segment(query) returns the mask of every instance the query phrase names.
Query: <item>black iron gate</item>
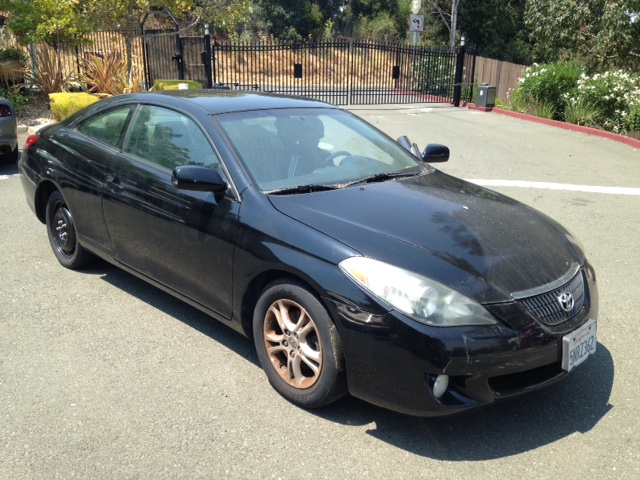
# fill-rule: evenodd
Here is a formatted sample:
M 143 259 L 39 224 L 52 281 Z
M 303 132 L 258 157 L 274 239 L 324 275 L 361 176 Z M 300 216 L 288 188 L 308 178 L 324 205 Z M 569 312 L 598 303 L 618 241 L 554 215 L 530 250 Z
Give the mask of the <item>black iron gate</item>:
M 211 84 L 236 89 L 250 89 L 268 92 L 306 96 L 339 105 L 398 103 L 458 103 L 472 100 L 475 55 L 463 46 L 452 49 L 444 47 L 423 47 L 367 40 L 339 40 L 308 42 L 278 42 L 272 41 L 243 43 L 217 42 L 209 43 L 210 54 L 207 50 L 207 37 L 176 37 L 157 37 L 146 40 L 148 84 L 160 78 L 186 79 L 195 80 L 206 86 Z

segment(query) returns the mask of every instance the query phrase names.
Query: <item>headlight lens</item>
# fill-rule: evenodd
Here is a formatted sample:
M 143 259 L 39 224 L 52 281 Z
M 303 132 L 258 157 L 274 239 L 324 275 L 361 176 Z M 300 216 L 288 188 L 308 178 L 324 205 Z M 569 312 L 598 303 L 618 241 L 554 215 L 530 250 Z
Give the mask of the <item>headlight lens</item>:
M 428 278 L 392 265 L 365 257 L 352 257 L 340 262 L 339 266 L 350 279 L 376 297 L 417 321 L 428 325 L 439 326 L 491 325 L 497 323 L 494 319 L 481 305 L 470 298 L 454 290 Z

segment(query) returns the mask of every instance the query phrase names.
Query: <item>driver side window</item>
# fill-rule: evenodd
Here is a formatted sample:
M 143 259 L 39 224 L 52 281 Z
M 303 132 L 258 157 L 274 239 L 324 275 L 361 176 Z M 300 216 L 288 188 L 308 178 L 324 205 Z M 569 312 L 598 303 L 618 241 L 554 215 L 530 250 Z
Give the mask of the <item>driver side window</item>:
M 130 131 L 123 148 L 125 152 L 136 156 L 147 161 L 167 168 L 171 170 L 178 166 L 187 165 L 198 165 L 216 169 L 220 162 L 202 130 L 192 119 L 178 112 L 160 107 L 146 105 L 142 105 L 135 114 Z

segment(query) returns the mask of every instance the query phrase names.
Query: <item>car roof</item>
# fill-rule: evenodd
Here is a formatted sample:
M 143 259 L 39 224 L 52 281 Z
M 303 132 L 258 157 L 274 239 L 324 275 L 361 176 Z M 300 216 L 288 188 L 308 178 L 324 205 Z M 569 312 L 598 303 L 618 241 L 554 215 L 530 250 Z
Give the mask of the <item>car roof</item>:
M 339 108 L 327 103 L 302 97 L 289 96 L 247 91 L 213 89 L 211 90 L 172 90 L 156 92 L 150 92 L 128 95 L 129 100 L 142 101 L 157 101 L 162 102 L 167 96 L 177 100 L 182 99 L 199 106 L 211 114 L 270 109 L 297 108 Z

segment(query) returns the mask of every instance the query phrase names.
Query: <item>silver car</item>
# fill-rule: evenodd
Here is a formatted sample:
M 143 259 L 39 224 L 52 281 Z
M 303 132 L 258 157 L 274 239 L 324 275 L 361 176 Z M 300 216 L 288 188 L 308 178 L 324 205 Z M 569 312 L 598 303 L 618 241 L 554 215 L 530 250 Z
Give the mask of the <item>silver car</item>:
M 18 156 L 17 123 L 15 110 L 11 102 L 7 99 L 0 96 L 0 162 L 17 162 Z

